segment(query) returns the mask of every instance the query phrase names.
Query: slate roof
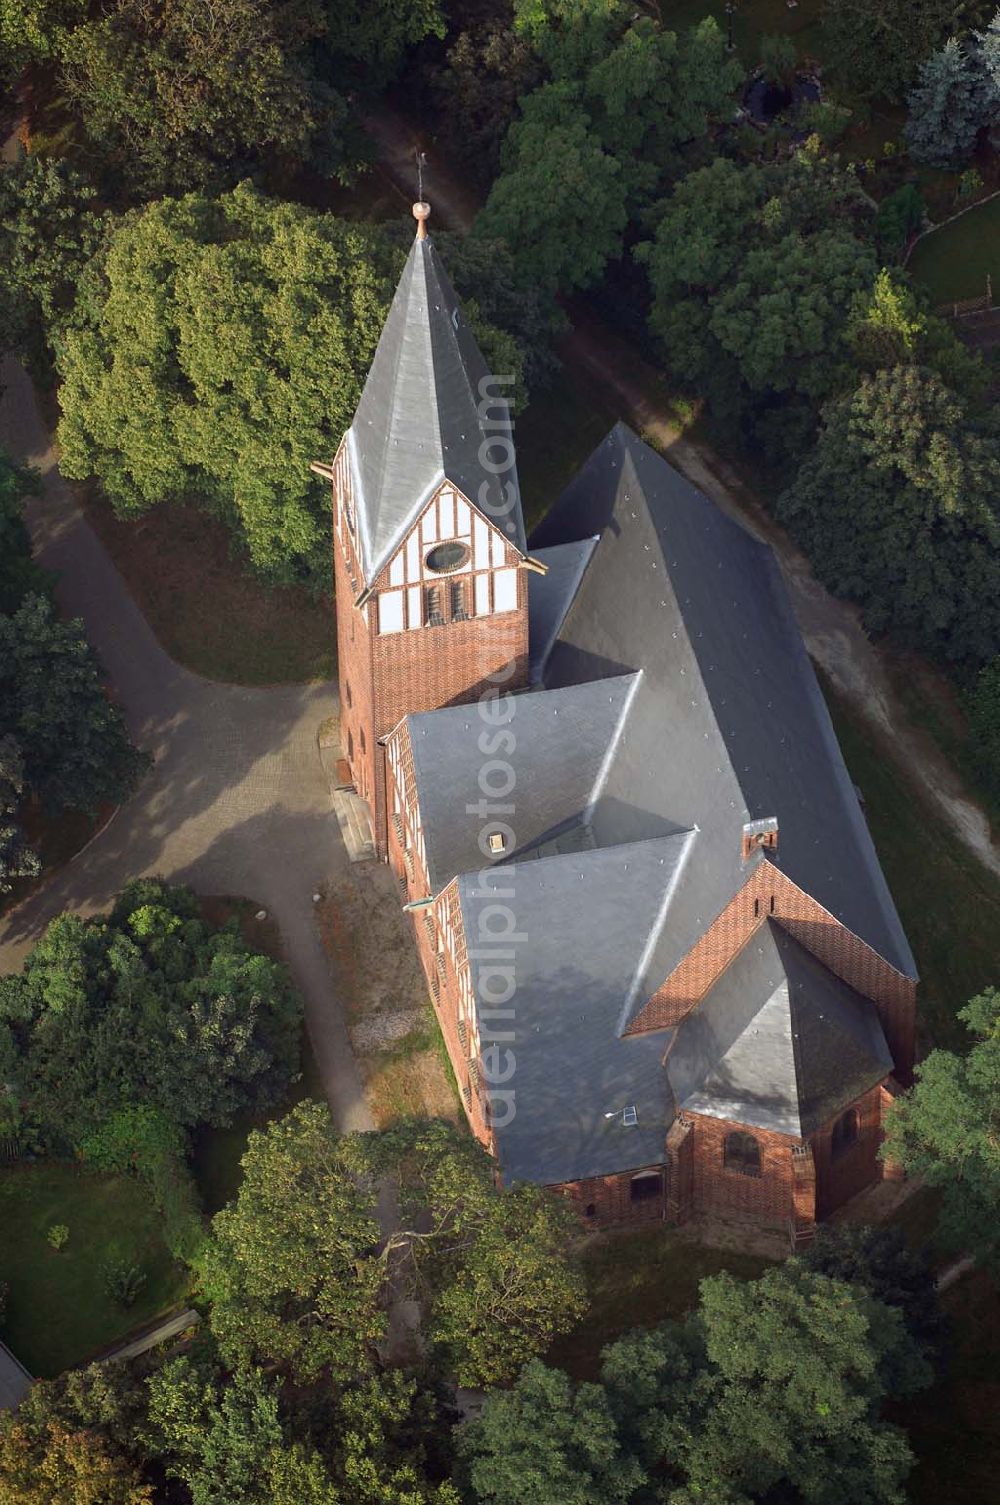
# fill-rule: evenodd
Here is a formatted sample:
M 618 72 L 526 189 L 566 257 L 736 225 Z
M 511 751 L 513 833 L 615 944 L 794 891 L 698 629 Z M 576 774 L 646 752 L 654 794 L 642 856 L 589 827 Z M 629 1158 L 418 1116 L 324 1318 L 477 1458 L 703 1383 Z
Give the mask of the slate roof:
M 808 1136 L 892 1071 L 892 1060 L 874 1004 L 836 977 L 774 921 L 768 921 L 755 933 L 700 1003 L 678 1028 L 667 1057 L 667 1071 L 677 1107 L 798 1137 Z
M 601 798 L 604 776 L 624 727 L 640 675 L 634 674 L 511 698 L 509 729 L 514 738 L 513 750 L 503 755 L 516 780 L 510 794 L 490 799 L 493 805 L 511 804 L 511 814 L 499 816 L 514 829 L 516 845 L 509 857 L 521 857 L 544 841 L 555 841 L 572 827 L 592 829 L 594 812 Z M 463 705 L 407 716 L 425 843 L 429 881 L 435 894 L 457 874 L 477 870 L 486 861 L 478 842 L 486 821 L 479 809 L 485 797 L 478 778 L 486 759 L 479 745 L 481 735 L 495 736 L 497 728 L 483 719 L 475 705 Z
M 505 1181 L 528 1180 L 550 1184 L 663 1163 L 665 1135 L 674 1116 L 662 1059 L 666 1039 L 662 1033 L 616 1039 L 616 1022 L 650 942 L 662 926 L 698 845 L 694 832 L 680 832 L 663 838 L 573 855 L 559 855 L 458 878 L 467 943 L 474 953 L 481 913 L 499 897 L 513 915 L 518 939 L 514 945 L 514 1018 L 494 1021 L 477 984 L 477 961 L 472 962 L 473 987 L 477 997 L 481 1046 L 505 1049 L 513 1028 L 515 1117 L 497 1132 L 500 1166 Z M 635 1106 L 638 1123 L 626 1128 L 621 1117 L 625 1106 Z
M 916 977 L 915 966 L 771 550 L 722 512 L 621 424 L 597 449 L 532 537 L 533 548 L 600 537 L 547 661 L 543 680 L 550 689 L 643 669 L 627 728 L 607 774 L 594 830 L 599 846 L 644 839 L 681 826 L 698 827 L 698 854 L 633 1002 L 633 1013 L 654 992 L 743 884 L 763 854 L 741 859 L 741 831 L 745 822 L 777 816 L 780 838 L 772 859 L 792 880 L 904 975 Z
M 414 241 L 388 315 L 348 437 L 365 582 L 370 584 L 383 568 L 438 485 L 449 479 L 474 505 L 486 504 L 486 513 L 523 554 L 526 548 L 516 469 L 498 476 L 484 466 L 481 448 L 502 416 L 496 402 L 481 412 L 480 394 L 503 392 L 502 386 L 481 387 L 488 370 L 432 241 L 430 237 Z M 501 460 L 499 449 L 488 456 L 495 465 Z
M 0 1410 L 15 1410 L 30 1388 L 32 1381 L 31 1376 L 4 1344 L 0 1341 Z
M 596 538 L 558 545 L 539 551 L 534 557 L 547 568 L 545 575 L 533 572 L 529 576 L 529 659 L 530 679 L 535 683 L 541 680 L 547 659 L 557 639 L 560 629 L 598 542 Z

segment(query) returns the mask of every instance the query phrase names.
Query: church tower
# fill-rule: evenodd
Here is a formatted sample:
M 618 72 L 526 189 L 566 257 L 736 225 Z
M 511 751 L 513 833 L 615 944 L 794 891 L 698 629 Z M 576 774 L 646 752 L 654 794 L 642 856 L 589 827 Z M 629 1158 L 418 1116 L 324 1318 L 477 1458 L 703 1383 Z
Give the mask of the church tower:
M 417 230 L 353 421 L 327 474 L 333 484 L 335 581 L 342 747 L 356 788 L 370 806 L 377 853 L 386 856 L 385 739 L 404 715 L 475 700 L 495 675 L 510 689 L 526 684 L 528 653 L 528 557 L 503 373 L 491 377 L 427 230 L 428 205 L 414 205 Z

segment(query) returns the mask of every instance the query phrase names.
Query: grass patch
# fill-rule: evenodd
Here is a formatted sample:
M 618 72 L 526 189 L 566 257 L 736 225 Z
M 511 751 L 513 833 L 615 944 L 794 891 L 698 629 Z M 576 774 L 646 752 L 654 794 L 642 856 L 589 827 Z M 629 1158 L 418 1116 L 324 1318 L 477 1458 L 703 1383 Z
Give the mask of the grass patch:
M 987 276 L 991 277 L 995 287 L 1000 286 L 1000 196 L 980 205 L 924 237 L 915 247 L 908 263 L 908 269 L 916 280 L 925 286 L 936 304 L 985 295 Z
M 975 1271 L 946 1292 L 942 1301 L 954 1324 L 951 1359 L 938 1383 L 909 1402 L 894 1408 L 892 1418 L 907 1429 L 918 1463 L 908 1482 L 908 1498 L 917 1505 L 935 1505 L 944 1500 L 950 1505 L 978 1505 L 997 1497 L 997 1479 L 1000 1474 L 1000 1379 L 995 1358 L 1000 1346 L 1000 1289 L 985 1272 Z
M 991 874 L 951 831 L 893 758 L 891 748 L 875 736 L 852 708 L 825 683 L 823 687 L 848 768 L 864 796 L 869 827 L 922 977 L 918 997 L 918 1020 L 923 1045 L 962 1049 L 968 1045 L 968 1034 L 955 1017 L 958 1009 L 985 986 L 1000 983 L 1000 879 Z
M 87 1359 L 182 1300 L 189 1290 L 190 1274 L 172 1259 L 162 1239 L 162 1219 L 147 1187 L 139 1179 L 89 1174 L 67 1163 L 20 1164 L 0 1173 L 0 1279 L 9 1285 L 2 1336 L 23 1364 L 35 1375 L 48 1378 Z M 103 1266 L 108 1259 L 123 1259 L 142 1268 L 147 1280 L 134 1305 L 128 1311 L 114 1302 L 104 1289 Z M 57 1223 L 70 1229 L 67 1245 L 58 1254 L 47 1242 L 48 1230 Z
M 800 59 L 818 55 L 821 45 L 821 0 L 800 0 L 795 9 L 789 9 L 785 0 L 744 0 L 737 7 L 732 19 L 733 38 L 740 57 L 748 67 L 755 67 L 759 59 L 761 36 L 786 33 L 794 38 Z M 708 16 L 712 16 L 725 34 L 728 25 L 723 7 L 717 0 L 665 0 L 660 9 L 663 24 L 666 29 L 677 29 L 695 25 Z
M 525 525 L 528 533 L 545 515 L 584 462 L 622 415 L 582 374 L 565 367 L 556 373 L 551 385 L 530 401 L 524 412 L 515 418 L 514 432 Z
M 912 723 L 927 735 L 946 759 L 959 771 L 970 795 L 984 810 L 994 830 L 1000 829 L 1000 801 L 984 780 L 982 770 L 971 752 L 968 719 L 960 693 L 943 672 L 913 655 L 887 656 L 885 661 L 895 692 Z
M 765 1258 L 695 1243 L 674 1228 L 661 1224 L 643 1229 L 596 1234 L 584 1248 L 582 1262 L 590 1306 L 577 1328 L 555 1341 L 546 1360 L 580 1379 L 593 1379 L 598 1372 L 601 1349 L 610 1341 L 637 1327 L 650 1328 L 667 1319 L 684 1317 L 697 1303 L 700 1280 L 725 1270 L 742 1279 L 756 1279 L 771 1263 Z
M 314 600 L 302 587 L 266 587 L 234 554 L 231 535 L 224 525 L 193 506 L 160 504 L 138 519 L 122 520 L 93 490 L 79 488 L 88 519 L 106 546 L 142 613 L 166 652 L 178 663 L 209 679 L 244 685 L 295 683 L 332 678 L 335 664 L 335 624 L 331 600 Z

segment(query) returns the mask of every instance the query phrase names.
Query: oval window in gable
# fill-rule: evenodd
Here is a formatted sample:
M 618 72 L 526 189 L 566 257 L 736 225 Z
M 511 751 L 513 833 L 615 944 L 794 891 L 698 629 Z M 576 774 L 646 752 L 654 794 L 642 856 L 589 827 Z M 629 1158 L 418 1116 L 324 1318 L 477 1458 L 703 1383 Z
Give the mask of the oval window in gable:
M 430 549 L 425 557 L 426 568 L 435 573 L 450 573 L 460 568 L 469 561 L 470 550 L 467 544 L 454 540 L 441 543 Z

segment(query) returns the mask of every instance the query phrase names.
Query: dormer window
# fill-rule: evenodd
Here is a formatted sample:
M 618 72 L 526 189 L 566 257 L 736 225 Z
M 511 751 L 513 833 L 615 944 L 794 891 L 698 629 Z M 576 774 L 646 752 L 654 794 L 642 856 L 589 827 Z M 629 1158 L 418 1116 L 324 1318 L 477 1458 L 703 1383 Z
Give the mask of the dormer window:
M 441 574 L 451 573 L 468 563 L 470 556 L 470 549 L 468 545 L 456 539 L 433 546 L 425 556 L 425 565 L 431 572 Z

